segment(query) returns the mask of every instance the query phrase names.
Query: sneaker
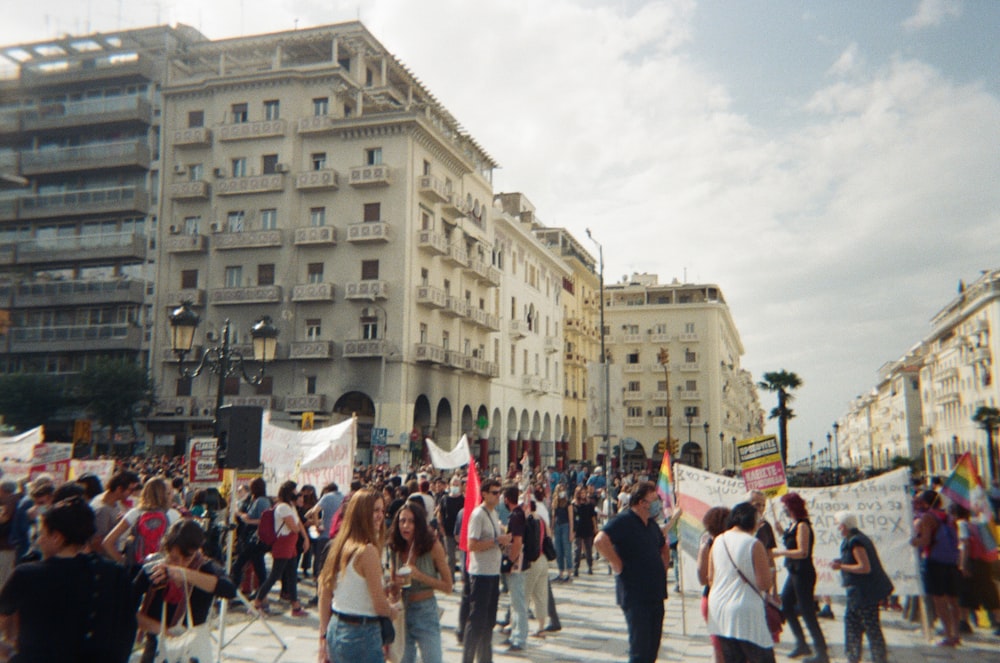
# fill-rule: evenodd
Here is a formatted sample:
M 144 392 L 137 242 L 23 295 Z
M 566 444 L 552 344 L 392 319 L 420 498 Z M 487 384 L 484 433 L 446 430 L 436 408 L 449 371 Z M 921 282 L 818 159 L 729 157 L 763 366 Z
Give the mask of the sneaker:
M 959 638 L 945 638 L 936 643 L 936 646 L 941 647 L 954 647 L 959 646 L 960 642 Z
M 800 643 L 787 655 L 791 658 L 797 658 L 808 655 L 812 654 L 811 648 L 807 645 L 803 643 Z
M 834 619 L 834 613 L 829 605 L 824 605 L 817 615 L 818 617 L 826 619 Z
M 303 608 L 302 606 L 292 609 L 291 614 L 292 617 L 305 617 L 309 615 L 308 611 Z
M 509 652 L 519 652 L 524 650 L 524 647 L 520 645 L 515 644 L 511 644 L 507 647 L 506 651 Z
M 561 631 L 561 626 L 552 625 L 548 625 L 544 630 L 545 632 L 549 632 L 553 633 Z

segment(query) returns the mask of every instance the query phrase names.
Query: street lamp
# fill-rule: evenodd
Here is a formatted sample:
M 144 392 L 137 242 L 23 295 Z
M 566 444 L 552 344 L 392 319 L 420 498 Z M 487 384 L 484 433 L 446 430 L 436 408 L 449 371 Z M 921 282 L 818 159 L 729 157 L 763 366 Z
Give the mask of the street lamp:
M 709 450 L 709 431 L 710 425 L 706 420 L 703 424 L 704 433 L 705 437 L 705 470 L 710 472 L 710 463 L 709 459 L 710 457 Z
M 226 319 L 222 328 L 221 345 L 206 348 L 197 366 L 193 369 L 186 369 L 183 365 L 185 356 L 190 352 L 193 345 L 195 331 L 200 322 L 199 316 L 192 310 L 190 301 L 185 301 L 170 313 L 169 318 L 171 329 L 171 348 L 178 358 L 178 371 L 183 378 L 190 380 L 198 376 L 206 369 L 219 376 L 214 415 L 215 436 L 220 434 L 219 410 L 224 403 L 224 388 L 226 379 L 238 374 L 250 385 L 259 385 L 264 379 L 266 362 L 274 360 L 279 330 L 273 325 L 270 316 L 261 316 L 250 329 L 254 358 L 262 364 L 254 375 L 247 374 L 244 355 L 231 347 L 230 319 Z
M 832 471 L 832 434 L 828 432 L 826 435 L 827 443 L 827 457 L 828 463 Z
M 835 421 L 832 425 L 834 436 L 834 446 L 835 466 L 836 468 L 835 473 L 837 478 L 837 482 L 839 485 L 840 477 L 840 467 L 839 444 L 839 423 Z
M 737 440 L 736 436 L 732 436 L 731 440 L 733 452 L 734 462 L 734 470 L 738 475 L 740 472 L 740 465 L 738 455 Z
M 661 348 L 658 354 L 658 361 L 664 369 L 665 381 L 665 386 L 664 390 L 666 395 L 666 436 L 664 449 L 666 453 L 670 448 L 671 422 L 671 410 L 669 380 L 669 350 L 666 348 Z
M 601 330 L 600 337 L 600 344 L 601 360 L 604 366 L 604 429 L 603 436 L 606 456 L 605 460 L 606 470 L 605 474 L 610 487 L 611 477 L 610 421 L 610 369 L 605 348 L 605 312 L 603 247 L 593 236 L 588 227 L 586 233 L 588 237 L 597 246 L 599 255 L 600 321 Z M 619 468 L 622 464 L 622 445 L 619 443 Z M 611 502 L 607 499 L 607 515 L 611 516 Z
M 724 456 L 725 456 L 724 433 L 720 431 L 719 433 L 720 447 L 720 454 L 723 459 L 722 463 L 724 467 L 725 465 Z
M 813 442 L 811 439 L 808 443 L 809 448 L 810 468 L 810 473 L 814 475 L 815 469 L 814 463 L 813 448 Z

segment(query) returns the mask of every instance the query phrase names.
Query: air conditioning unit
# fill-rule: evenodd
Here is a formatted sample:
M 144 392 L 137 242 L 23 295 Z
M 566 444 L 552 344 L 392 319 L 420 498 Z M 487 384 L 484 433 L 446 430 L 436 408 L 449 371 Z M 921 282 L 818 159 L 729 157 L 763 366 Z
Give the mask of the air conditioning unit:
M 225 178 L 225 173 L 224 169 L 220 168 L 215 168 L 213 171 L 215 177 L 221 179 Z
M 275 166 L 275 172 L 280 173 L 285 173 L 289 172 L 289 166 L 284 163 L 277 163 Z
M 221 232 L 221 227 L 219 223 L 211 223 L 210 225 L 210 229 L 212 233 L 217 233 Z
M 179 226 L 175 225 L 170 225 L 169 228 L 169 233 L 172 235 L 176 235 L 180 234 L 181 230 Z
M 177 415 L 182 415 L 184 414 L 184 410 L 183 406 L 176 406 L 174 412 Z
M 182 175 L 186 173 L 187 171 L 186 167 L 182 164 L 175 164 L 174 169 L 174 173 L 178 175 Z

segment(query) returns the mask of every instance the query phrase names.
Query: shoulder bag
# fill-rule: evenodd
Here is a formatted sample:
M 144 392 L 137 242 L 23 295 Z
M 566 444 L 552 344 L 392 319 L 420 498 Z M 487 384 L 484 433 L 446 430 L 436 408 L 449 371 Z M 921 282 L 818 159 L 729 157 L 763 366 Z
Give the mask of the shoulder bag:
M 765 610 L 765 616 L 768 629 L 772 636 L 774 642 L 778 642 L 782 631 L 782 625 L 785 620 L 781 608 L 781 604 L 780 600 L 766 593 L 760 591 L 743 573 L 736 564 L 732 557 L 728 547 L 727 541 L 723 540 L 724 548 L 734 568 L 737 572 L 742 580 L 760 597 L 763 602 Z
M 188 663 L 193 660 L 207 662 L 214 660 L 215 656 L 212 638 L 208 626 L 208 622 L 195 626 L 192 622 L 190 598 L 191 591 L 185 576 L 184 587 L 186 602 L 182 608 L 186 609 L 184 631 L 177 635 L 169 635 L 167 630 L 166 609 L 166 604 L 164 600 L 161 616 L 161 627 L 157 642 L 157 650 L 154 663 Z

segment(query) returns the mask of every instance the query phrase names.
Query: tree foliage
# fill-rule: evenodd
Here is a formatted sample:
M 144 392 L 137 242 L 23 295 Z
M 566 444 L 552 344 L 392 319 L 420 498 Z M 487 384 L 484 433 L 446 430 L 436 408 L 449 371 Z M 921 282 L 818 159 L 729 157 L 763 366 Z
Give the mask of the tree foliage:
M 762 375 L 762 380 L 758 383 L 758 387 L 768 391 L 777 393 L 778 399 L 778 405 L 770 411 L 769 418 L 779 420 L 779 443 L 783 463 L 787 464 L 787 422 L 795 416 L 794 412 L 788 405 L 795 399 L 790 392 L 802 386 L 802 381 L 795 373 L 782 370 L 775 372 L 767 372 Z
M 0 376 L 0 411 L 3 415 L 6 423 L 19 430 L 25 430 L 44 424 L 53 417 L 66 400 L 62 384 L 55 378 L 47 375 L 18 373 Z
M 93 363 L 78 376 L 76 387 L 76 395 L 80 403 L 93 418 L 102 426 L 108 427 L 112 440 L 118 429 L 132 426 L 138 416 L 148 409 L 153 399 L 153 387 L 152 382 L 146 370 L 132 361 L 124 359 L 106 359 Z

